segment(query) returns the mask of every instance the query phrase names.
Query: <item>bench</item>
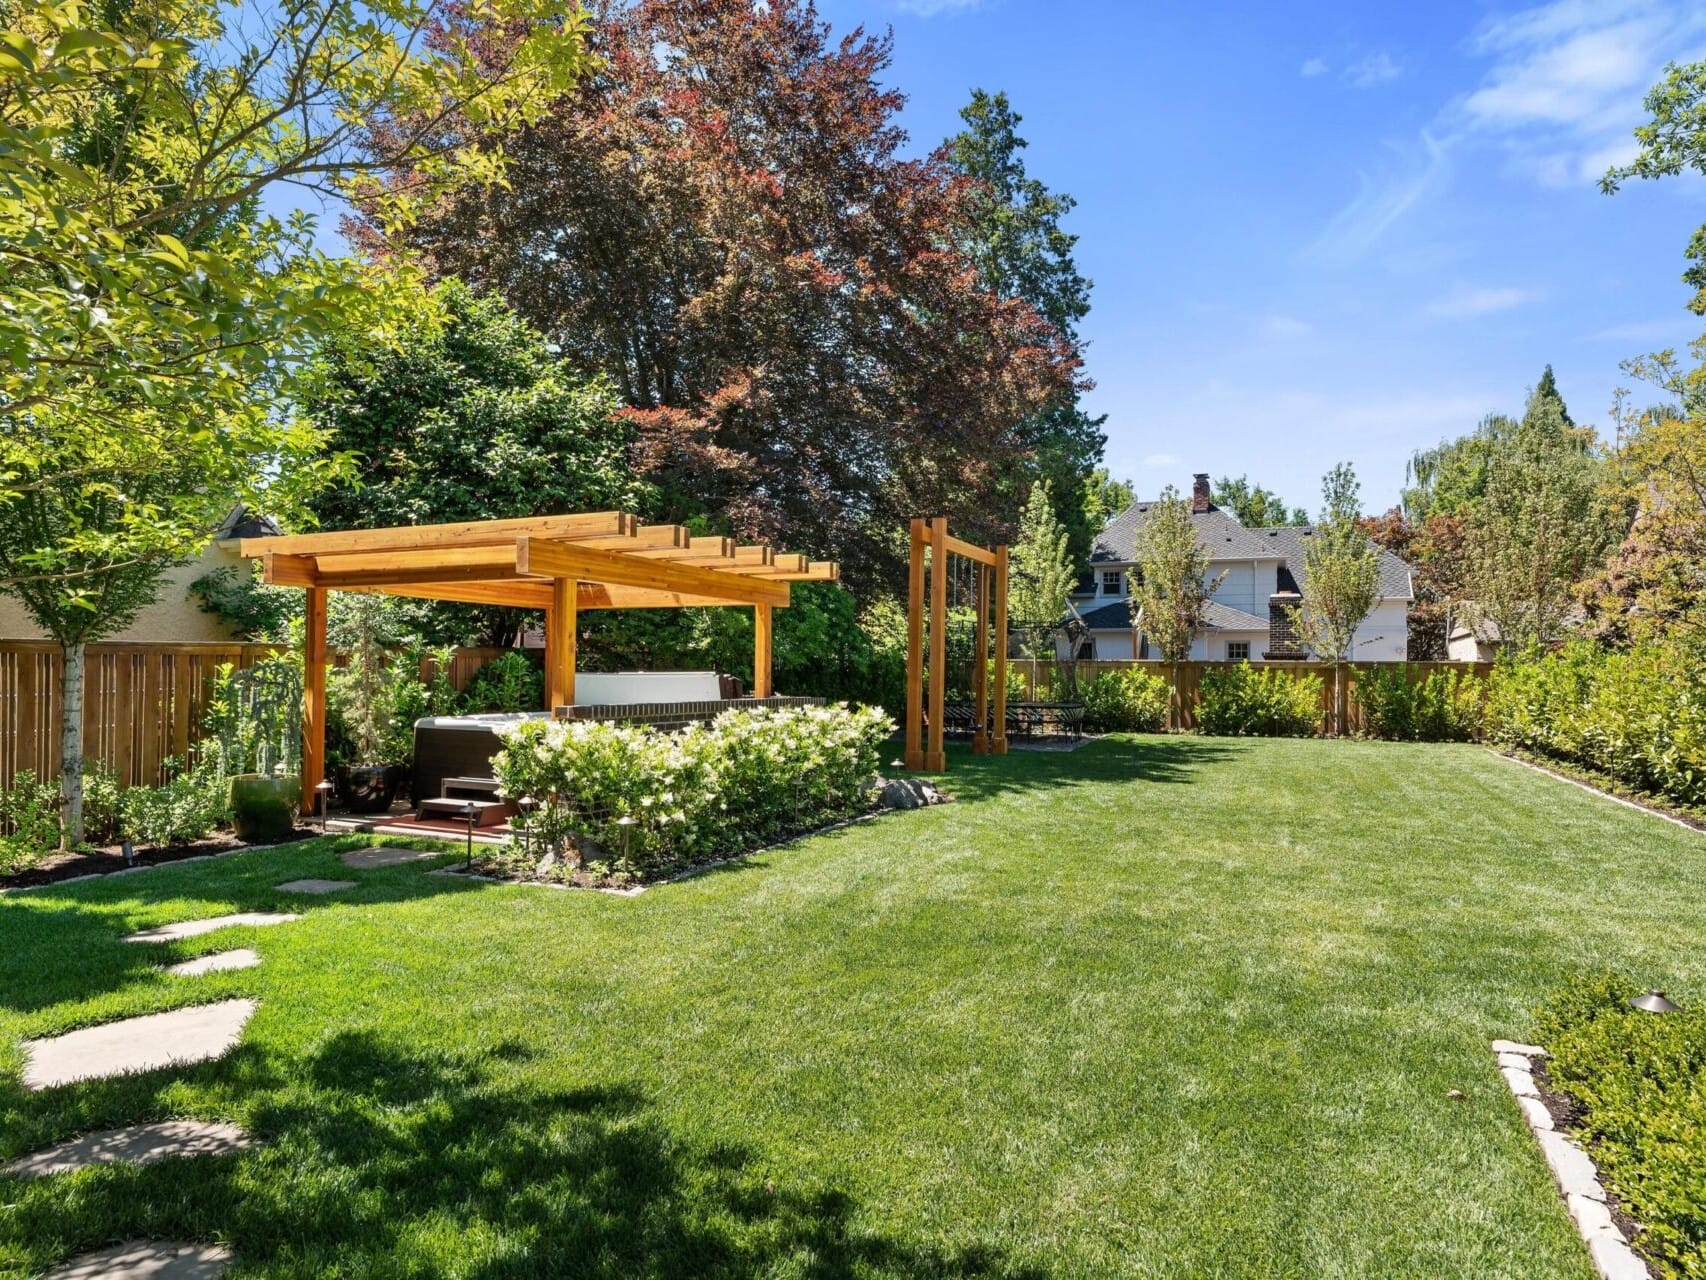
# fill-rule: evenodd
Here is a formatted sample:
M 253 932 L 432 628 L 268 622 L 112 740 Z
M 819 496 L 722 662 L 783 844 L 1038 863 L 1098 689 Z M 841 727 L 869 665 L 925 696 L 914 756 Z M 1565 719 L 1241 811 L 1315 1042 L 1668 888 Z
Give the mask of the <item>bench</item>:
M 1075 739 L 1081 736 L 1085 715 L 1085 705 L 1080 702 L 1020 702 L 1008 702 L 1006 713 L 1006 724 L 1009 737 L 1063 736 Z M 970 702 L 947 702 L 943 710 L 943 728 L 945 733 L 971 735 L 978 730 L 975 704 Z

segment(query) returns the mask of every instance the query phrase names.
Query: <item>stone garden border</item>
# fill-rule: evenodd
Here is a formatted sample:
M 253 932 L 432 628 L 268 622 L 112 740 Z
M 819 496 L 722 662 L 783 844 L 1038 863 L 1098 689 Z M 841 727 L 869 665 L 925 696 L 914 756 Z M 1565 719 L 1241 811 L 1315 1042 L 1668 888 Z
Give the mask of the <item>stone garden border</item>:
M 1557 1126 L 1534 1077 L 1535 1063 L 1549 1056 L 1544 1048 L 1501 1039 L 1490 1042 L 1501 1073 L 1542 1152 L 1601 1280 L 1653 1280 L 1653 1273 L 1634 1250 L 1616 1218 L 1594 1161 L 1574 1139 Z
M 1496 757 L 1506 760 L 1614 803 L 1655 817 L 1698 834 L 1706 834 L 1706 825 L 1659 805 L 1643 802 L 1619 795 L 1582 778 L 1546 765 L 1523 755 L 1489 746 L 1488 751 Z

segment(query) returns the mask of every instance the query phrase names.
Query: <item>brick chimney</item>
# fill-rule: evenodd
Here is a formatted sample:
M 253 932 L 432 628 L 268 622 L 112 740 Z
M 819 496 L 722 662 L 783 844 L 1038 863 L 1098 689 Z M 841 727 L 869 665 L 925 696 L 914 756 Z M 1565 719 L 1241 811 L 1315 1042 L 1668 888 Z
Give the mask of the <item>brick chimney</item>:
M 1193 513 L 1205 513 L 1211 509 L 1209 473 L 1195 473 L 1193 483 L 1191 509 Z

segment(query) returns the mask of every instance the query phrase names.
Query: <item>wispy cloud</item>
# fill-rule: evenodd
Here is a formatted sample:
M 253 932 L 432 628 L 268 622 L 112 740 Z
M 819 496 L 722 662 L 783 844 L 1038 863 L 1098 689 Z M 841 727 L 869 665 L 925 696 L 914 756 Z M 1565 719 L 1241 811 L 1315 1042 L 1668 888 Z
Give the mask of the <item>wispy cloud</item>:
M 1594 181 L 1608 168 L 1634 154 L 1630 132 L 1642 118 L 1642 97 L 1668 60 L 1689 56 L 1693 44 L 1706 34 L 1706 11 L 1693 4 L 1670 5 L 1654 0 L 1557 0 L 1486 21 L 1473 38 L 1471 52 L 1494 60 L 1481 85 L 1458 101 L 1451 111 L 1468 129 L 1494 139 L 1511 153 L 1514 167 L 1547 185 L 1578 185 Z
M 1664 342 L 1680 343 L 1693 336 L 1691 322 L 1673 319 L 1654 321 L 1625 323 L 1608 327 L 1586 335 L 1581 339 L 1585 342 L 1624 342 L 1631 343 Z
M 1347 67 L 1344 72 L 1345 82 L 1356 88 L 1371 88 L 1394 80 L 1402 74 L 1402 68 L 1387 52 L 1381 51 L 1363 58 Z
M 1139 464 L 1142 468 L 1151 469 L 1163 469 L 1176 467 L 1182 464 L 1182 459 L 1177 455 L 1169 453 L 1152 453 L 1141 458 Z
M 1425 315 L 1438 319 L 1463 319 L 1516 309 L 1537 300 L 1539 295 L 1530 290 L 1516 287 L 1492 287 L 1463 285 L 1422 308 Z
M 1296 341 L 1312 337 L 1315 333 L 1315 327 L 1307 321 L 1293 316 L 1282 314 L 1273 314 L 1263 318 L 1259 325 L 1260 333 L 1266 338 L 1277 341 Z
M 915 16 L 927 18 L 968 11 L 980 6 L 985 0 L 896 0 L 896 7 L 900 10 Z
M 1390 146 L 1389 163 L 1380 170 L 1359 172 L 1359 193 L 1335 214 L 1321 234 L 1305 251 L 1305 257 L 1323 264 L 1344 265 L 1363 257 L 1401 217 L 1444 181 L 1448 168 L 1447 150 L 1425 129 L 1414 144 Z
M 1301 65 L 1299 74 L 1307 79 L 1325 74 L 1328 69 L 1328 64 L 1324 58 L 1318 56 L 1309 58 Z

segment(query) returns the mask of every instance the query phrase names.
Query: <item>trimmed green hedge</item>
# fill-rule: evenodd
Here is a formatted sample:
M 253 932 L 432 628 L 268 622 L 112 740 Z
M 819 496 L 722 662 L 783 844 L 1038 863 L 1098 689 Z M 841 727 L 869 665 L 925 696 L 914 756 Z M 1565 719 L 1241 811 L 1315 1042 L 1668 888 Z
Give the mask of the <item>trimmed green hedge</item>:
M 1155 674 L 1135 667 L 1105 672 L 1082 686 L 1086 727 L 1100 732 L 1160 732 L 1166 728 L 1169 699 L 1168 681 Z M 1010 668 L 1009 677 L 1019 674 Z
M 1421 681 L 1411 681 L 1408 665 L 1388 667 L 1360 667 L 1356 673 L 1355 697 L 1363 712 L 1363 732 L 1370 737 L 1403 741 L 1472 741 L 1481 727 L 1483 696 L 1481 681 L 1471 673 L 1435 671 Z
M 1628 980 L 1607 976 L 1577 981 L 1556 995 L 1539 1014 L 1538 1040 L 1552 1055 L 1548 1065 L 1553 1086 L 1575 1098 L 1586 1110 L 1581 1126 L 1607 1184 L 1643 1228 L 1640 1247 L 1670 1280 L 1706 1280 L 1706 1013 L 1686 1007 L 1682 1013 L 1657 1015 L 1633 1010 L 1626 1001 L 1641 989 Z
M 1266 736 L 1293 737 L 1311 736 L 1321 731 L 1323 679 L 1318 675 L 1299 676 L 1279 668 L 1256 668 L 1246 661 L 1234 667 L 1205 670 L 1200 683 L 1197 725 L 1201 733 L 1218 736 Z

